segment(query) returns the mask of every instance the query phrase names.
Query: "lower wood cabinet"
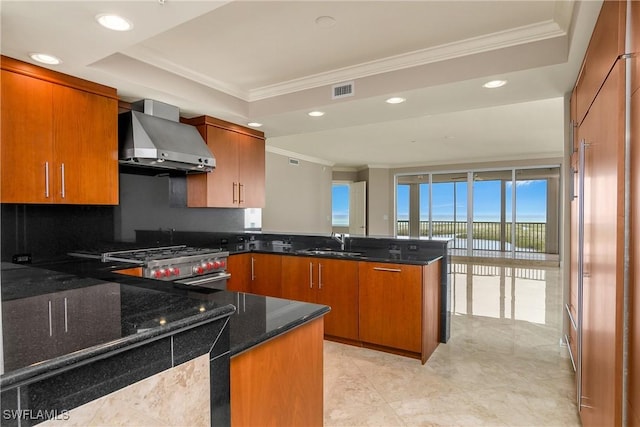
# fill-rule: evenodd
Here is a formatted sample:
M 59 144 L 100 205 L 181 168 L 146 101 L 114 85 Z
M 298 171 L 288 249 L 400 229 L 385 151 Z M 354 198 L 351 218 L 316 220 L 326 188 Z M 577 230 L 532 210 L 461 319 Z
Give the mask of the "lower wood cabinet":
M 228 257 L 227 262 L 227 271 L 231 276 L 227 281 L 227 290 L 239 292 L 250 292 L 251 256 L 253 254 L 247 253 L 235 254 Z
M 230 256 L 227 261 L 227 271 L 231 274 L 231 278 L 227 280 L 227 290 L 231 291 L 252 293 L 262 295 L 276 297 L 281 297 L 281 256 L 279 255 L 256 253 L 251 253 L 235 254 Z
M 360 302 L 360 339 L 367 342 L 414 352 L 420 352 L 421 348 L 422 302 L 422 270 L 421 266 L 395 264 L 363 262 L 359 264 Z
M 315 257 L 258 253 L 252 253 L 229 256 L 228 267 L 232 277 L 228 282 L 228 290 L 251 293 L 325 305 L 331 308 L 324 321 L 324 333 L 327 339 L 393 352 L 420 359 L 424 363 L 439 344 L 440 326 L 440 296 L 441 262 L 437 261 L 428 265 L 417 265 L 382 263 Z
M 256 294 L 275 297 L 282 297 L 281 284 L 281 255 L 277 255 L 257 253 L 251 253 L 249 265 L 250 267 L 250 279 L 249 292 Z
M 231 425 L 235 427 L 250 426 L 323 426 L 323 318 L 319 318 L 301 326 L 245 352 L 231 358 L 230 365 Z
M 321 258 L 284 256 L 282 260 L 282 297 L 290 299 L 326 305 L 331 307 L 331 311 L 325 317 L 325 335 L 353 340 L 358 340 L 358 263 L 353 261 Z
M 364 262 L 359 262 L 359 337 L 363 343 L 408 353 L 418 356 L 424 364 L 438 345 L 439 329 L 440 274 L 441 262 L 437 261 L 426 266 L 399 264 Z

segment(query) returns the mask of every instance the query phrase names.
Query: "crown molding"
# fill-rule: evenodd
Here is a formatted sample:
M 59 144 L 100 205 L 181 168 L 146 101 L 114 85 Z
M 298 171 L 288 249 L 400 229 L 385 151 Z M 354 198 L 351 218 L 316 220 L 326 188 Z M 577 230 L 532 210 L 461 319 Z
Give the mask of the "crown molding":
M 541 22 L 424 49 L 324 72 L 250 90 L 245 90 L 236 85 L 216 79 L 195 71 L 186 66 L 168 60 L 161 53 L 142 45 L 133 46 L 125 50 L 123 54 L 161 69 L 186 78 L 247 102 L 251 102 L 365 77 L 457 58 L 548 39 L 567 35 L 567 31 L 553 19 Z
M 542 22 L 451 43 L 398 55 L 313 75 L 255 89 L 249 90 L 249 102 L 255 101 L 350 80 L 427 64 L 519 45 L 565 36 L 568 33 L 552 20 Z
M 216 79 L 195 71 L 185 66 L 166 59 L 160 52 L 142 45 L 136 45 L 127 49 L 122 53 L 125 55 L 163 70 L 177 75 L 212 88 L 226 94 L 240 99 L 245 101 L 249 101 L 249 93 L 235 85 Z

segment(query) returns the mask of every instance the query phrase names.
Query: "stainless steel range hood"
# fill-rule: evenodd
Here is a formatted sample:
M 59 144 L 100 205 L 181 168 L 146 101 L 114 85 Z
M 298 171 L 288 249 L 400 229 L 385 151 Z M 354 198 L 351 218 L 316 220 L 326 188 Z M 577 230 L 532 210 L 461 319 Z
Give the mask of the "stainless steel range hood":
M 179 122 L 179 111 L 177 107 L 151 100 L 142 100 L 132 104 L 132 111 L 119 114 L 119 160 L 121 164 L 125 165 L 168 170 L 174 170 L 190 172 L 209 172 L 215 168 L 216 163 L 214 157 L 196 128 Z

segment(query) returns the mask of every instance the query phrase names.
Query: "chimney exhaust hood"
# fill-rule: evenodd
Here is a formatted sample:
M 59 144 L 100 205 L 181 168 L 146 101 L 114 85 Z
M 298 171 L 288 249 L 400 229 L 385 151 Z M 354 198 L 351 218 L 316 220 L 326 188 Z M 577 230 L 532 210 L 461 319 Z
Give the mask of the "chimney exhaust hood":
M 179 109 L 171 105 L 152 100 L 142 100 L 131 104 L 133 110 L 119 114 L 118 126 L 119 146 L 119 163 L 124 165 L 158 169 L 183 171 L 188 173 L 212 171 L 216 165 L 215 159 L 205 142 L 195 127 L 179 122 Z

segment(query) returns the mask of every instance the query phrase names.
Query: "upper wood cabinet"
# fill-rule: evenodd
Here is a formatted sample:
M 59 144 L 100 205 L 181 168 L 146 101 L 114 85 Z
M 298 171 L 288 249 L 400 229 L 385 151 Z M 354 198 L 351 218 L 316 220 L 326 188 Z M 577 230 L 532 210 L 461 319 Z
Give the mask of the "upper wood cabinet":
M 576 85 L 574 94 L 576 122 L 581 123 L 594 100 L 607 76 L 613 67 L 618 57 L 625 53 L 625 36 L 626 2 L 620 1 L 604 1 L 602 7 L 597 24 L 592 35 L 584 61 Z
M 234 207 L 259 208 L 265 206 L 265 148 L 264 133 L 207 116 L 201 116 L 190 119 L 181 119 L 182 122 L 196 126 L 216 158 L 216 169 L 210 173 L 188 175 L 187 203 L 189 207 Z
M 2 91 L 1 202 L 7 203 L 114 204 L 118 204 L 118 152 L 117 129 L 117 99 L 116 90 L 2 56 Z

